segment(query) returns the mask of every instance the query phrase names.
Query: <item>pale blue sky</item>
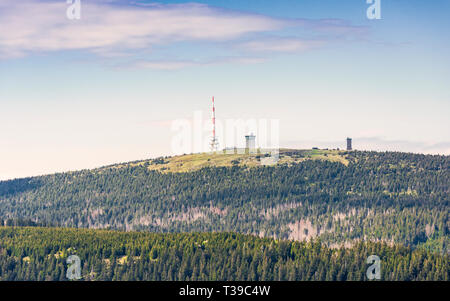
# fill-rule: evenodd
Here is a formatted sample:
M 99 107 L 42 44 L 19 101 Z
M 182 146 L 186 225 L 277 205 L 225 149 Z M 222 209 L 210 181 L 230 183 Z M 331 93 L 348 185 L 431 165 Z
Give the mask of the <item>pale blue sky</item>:
M 275 118 L 281 121 L 280 143 L 282 147 L 344 147 L 346 136 L 354 137 L 355 148 L 450 154 L 450 76 L 449 1 L 433 1 L 381 0 L 382 20 L 367 20 L 365 11 L 368 6 L 364 0 L 342 1 L 233 1 L 201 1 L 187 4 L 183 1 L 163 1 L 156 5 L 136 5 L 123 1 L 82 1 L 81 20 L 67 20 L 65 1 L 22 1 L 0 0 L 0 179 L 27 176 L 92 167 L 171 154 L 171 120 L 192 117 L 195 110 L 202 110 L 207 117 L 211 96 L 216 96 L 217 118 Z

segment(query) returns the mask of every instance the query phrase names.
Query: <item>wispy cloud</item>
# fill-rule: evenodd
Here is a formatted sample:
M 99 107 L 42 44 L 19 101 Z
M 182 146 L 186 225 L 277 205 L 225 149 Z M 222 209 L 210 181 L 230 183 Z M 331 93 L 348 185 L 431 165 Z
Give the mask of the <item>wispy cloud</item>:
M 429 154 L 433 154 L 450 155 L 450 141 L 446 141 L 437 143 L 425 142 L 421 141 L 399 140 L 393 140 L 387 139 L 383 137 L 361 137 L 356 140 L 359 145 L 360 145 L 360 149 L 369 149 L 383 151 L 396 151 L 409 152 Z
M 189 67 L 209 66 L 213 65 L 226 64 L 255 64 L 260 63 L 266 61 L 266 58 L 258 57 L 248 57 L 237 56 L 233 57 L 219 57 L 206 60 L 203 61 L 199 60 L 136 60 L 132 62 L 128 62 L 117 66 L 119 69 L 122 68 L 131 69 L 129 68 L 138 69 L 143 69 L 164 70 L 169 71 L 183 69 Z
M 296 21 L 303 26 L 310 29 L 323 34 L 336 37 L 349 39 L 350 38 L 362 38 L 367 35 L 369 29 L 365 26 L 354 25 L 350 22 L 346 20 L 338 19 L 325 19 L 315 20 L 301 19 Z
M 136 61 L 132 64 L 126 66 L 129 67 L 143 69 L 166 70 L 173 70 L 182 69 L 188 67 L 197 66 L 201 65 L 201 63 L 193 61 L 179 61 L 175 60 L 171 61 L 165 60 L 138 60 L 140 61 Z
M 166 128 L 170 129 L 171 126 L 173 122 L 173 120 L 163 119 L 161 120 L 152 120 L 142 121 L 138 122 L 139 125 L 144 126 L 149 126 L 153 127 Z
M 142 7 L 83 2 L 81 20 L 70 20 L 66 18 L 66 10 L 68 6 L 64 1 L 33 1 L 29 0 L 19 1 L 6 0 L 2 5 L 0 13 L 0 53 L 1 57 L 21 56 L 34 52 L 84 49 L 101 53 L 116 52 L 122 49 L 133 49 L 148 48 L 155 44 L 164 44 L 182 41 L 202 40 L 223 41 L 237 38 L 249 33 L 270 31 L 280 29 L 285 25 L 283 21 L 265 16 L 241 13 L 215 8 L 200 4 L 154 5 L 147 7 Z
M 246 51 L 246 57 L 237 54 L 235 58 L 221 59 L 222 63 L 229 62 L 251 63 L 265 61 L 257 53 L 270 52 L 275 53 L 299 52 L 322 46 L 329 39 L 356 37 L 366 32 L 366 28 L 352 25 L 342 20 L 281 19 L 258 14 L 240 12 L 197 3 L 177 4 L 142 4 L 132 3 L 124 4 L 117 1 L 82 1 L 81 20 L 69 20 L 66 16 L 66 11 L 69 5 L 64 1 L 44 0 L 40 1 L 34 0 L 1 0 L 0 9 L 0 59 L 19 57 L 35 54 L 69 50 L 82 51 L 109 58 L 133 57 L 136 52 L 145 51 L 147 55 L 155 46 L 162 47 L 181 42 L 211 42 Z M 134 62 L 134 66 L 162 70 L 170 70 L 217 63 L 221 60 L 212 58 L 202 62 L 175 59 L 161 60 L 149 59 L 148 54 L 145 59 Z M 299 37 L 278 37 L 276 33 L 291 27 L 298 27 L 321 36 L 319 40 L 303 39 Z
M 248 41 L 243 43 L 237 46 L 248 51 L 259 52 L 297 52 L 309 50 L 322 46 L 325 42 L 324 41 L 306 40 L 301 39 L 297 38 L 288 38 L 272 37 L 270 38 L 266 38 Z
M 438 143 L 425 142 L 421 141 L 399 140 L 389 139 L 382 137 L 375 136 L 373 137 L 354 137 L 353 142 L 354 149 L 361 150 L 386 151 L 408 152 L 415 153 L 431 154 L 450 155 L 450 141 L 446 141 Z M 291 148 L 312 148 L 310 147 L 328 148 L 332 149 L 337 148 L 345 149 L 346 145 L 345 138 L 340 141 L 307 140 L 297 141 L 284 141 L 284 146 Z

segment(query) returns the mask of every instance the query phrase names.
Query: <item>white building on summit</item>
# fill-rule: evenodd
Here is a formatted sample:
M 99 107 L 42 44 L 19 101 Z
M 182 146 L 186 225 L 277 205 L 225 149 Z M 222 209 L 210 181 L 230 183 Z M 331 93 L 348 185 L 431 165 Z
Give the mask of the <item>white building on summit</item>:
M 252 133 L 249 135 L 245 136 L 246 140 L 246 152 L 251 153 L 255 153 L 256 151 L 256 136 Z

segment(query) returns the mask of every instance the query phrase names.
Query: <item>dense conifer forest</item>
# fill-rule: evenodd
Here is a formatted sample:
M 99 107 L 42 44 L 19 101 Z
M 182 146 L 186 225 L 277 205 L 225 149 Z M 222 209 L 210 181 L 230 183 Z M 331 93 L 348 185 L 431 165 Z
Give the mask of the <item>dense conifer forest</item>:
M 366 271 L 369 266 L 365 260 L 374 253 L 380 257 L 381 280 L 449 280 L 449 257 L 424 250 L 413 250 L 409 248 L 398 246 L 391 247 L 384 243 L 358 243 L 351 248 L 331 249 L 316 241 L 304 242 L 284 241 L 232 233 L 161 234 L 141 232 L 118 232 L 114 231 L 58 228 L 14 227 L 0 227 L 0 280 L 67 280 L 66 273 L 70 263 L 66 263 L 69 255 L 76 255 L 80 257 L 81 280 L 263 280 L 367 280 Z
M 381 241 L 428 249 L 443 253 L 449 253 L 449 204 L 450 160 L 448 156 L 436 156 L 401 153 L 353 152 L 342 152 L 343 162 L 327 160 L 327 152 L 323 156 L 324 160 L 314 160 L 306 157 L 303 151 L 290 151 L 281 154 L 297 161 L 270 166 L 251 167 L 244 165 L 206 167 L 190 172 L 162 172 L 151 168 L 165 163 L 165 158 L 110 166 L 96 169 L 0 182 L 0 225 L 33 225 L 84 228 L 97 228 L 159 232 L 196 232 L 227 231 L 281 239 L 302 240 L 318 237 L 329 246 L 335 247 L 363 240 Z

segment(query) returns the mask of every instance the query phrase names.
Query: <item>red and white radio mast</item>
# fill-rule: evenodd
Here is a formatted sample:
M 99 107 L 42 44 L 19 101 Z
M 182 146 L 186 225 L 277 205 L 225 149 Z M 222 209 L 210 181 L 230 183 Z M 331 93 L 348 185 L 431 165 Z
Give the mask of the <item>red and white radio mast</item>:
M 213 133 L 210 144 L 211 150 L 212 152 L 216 152 L 218 149 L 219 143 L 216 134 L 216 121 L 215 112 L 215 108 L 214 95 L 212 98 L 212 119 L 213 129 Z

